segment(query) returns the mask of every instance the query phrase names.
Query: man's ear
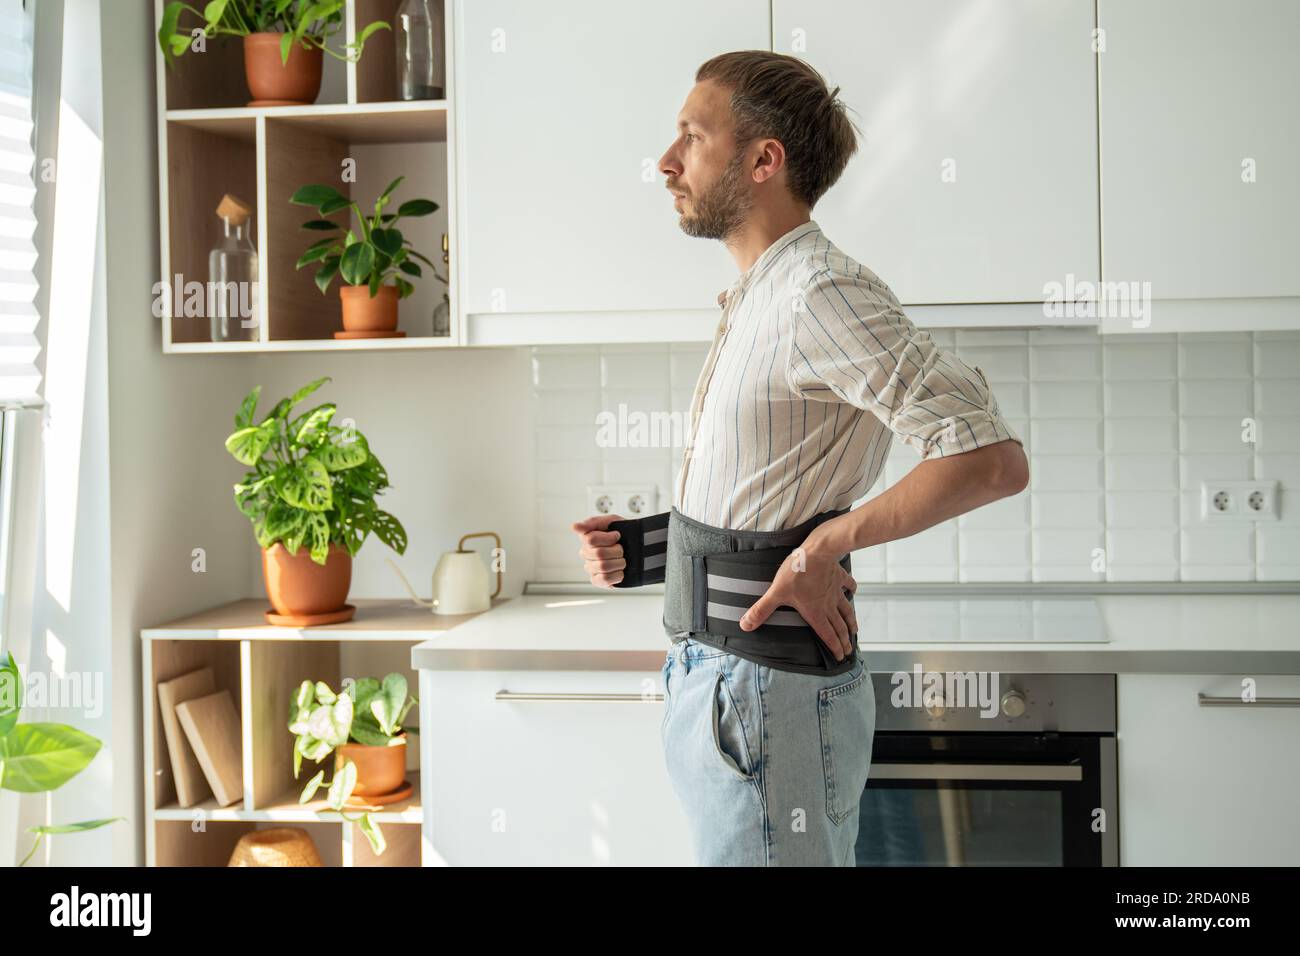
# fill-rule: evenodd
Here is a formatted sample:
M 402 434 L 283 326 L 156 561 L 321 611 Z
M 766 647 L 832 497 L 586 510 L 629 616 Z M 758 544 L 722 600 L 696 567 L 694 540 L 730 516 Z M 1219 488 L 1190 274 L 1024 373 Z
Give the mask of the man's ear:
M 759 142 L 760 151 L 755 160 L 752 174 L 755 183 L 762 183 L 774 177 L 785 168 L 785 150 L 779 140 L 771 139 L 766 139 Z

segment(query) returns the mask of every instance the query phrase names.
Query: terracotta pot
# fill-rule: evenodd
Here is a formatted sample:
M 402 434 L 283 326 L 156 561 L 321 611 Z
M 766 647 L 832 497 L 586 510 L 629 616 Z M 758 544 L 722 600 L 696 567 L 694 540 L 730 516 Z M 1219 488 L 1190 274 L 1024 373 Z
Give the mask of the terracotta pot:
M 342 304 L 342 320 L 345 331 L 393 331 L 397 328 L 399 295 L 395 285 L 381 285 L 376 296 L 371 299 L 368 285 L 342 285 L 339 290 Z
M 315 48 L 306 51 L 299 43 L 292 44 L 287 62 L 282 65 L 280 50 L 282 33 L 252 33 L 243 38 L 245 71 L 247 84 L 253 99 L 249 106 L 290 105 L 306 105 L 314 103 L 319 93 L 322 74 L 322 50 Z
M 406 733 L 401 733 L 398 738 L 403 743 L 392 746 L 375 746 L 352 743 L 343 744 L 335 749 L 336 758 L 335 767 L 336 771 L 342 768 L 347 759 L 351 759 L 357 767 L 357 781 L 353 794 L 359 796 L 381 796 L 398 790 L 404 783 L 406 772 Z
M 292 556 L 279 541 L 270 547 L 263 549 L 263 571 L 268 597 L 276 613 L 287 616 L 322 614 L 339 610 L 344 606 L 349 591 L 352 569 L 352 557 L 342 545 L 331 543 L 325 565 L 314 563 L 306 546 L 301 546 Z

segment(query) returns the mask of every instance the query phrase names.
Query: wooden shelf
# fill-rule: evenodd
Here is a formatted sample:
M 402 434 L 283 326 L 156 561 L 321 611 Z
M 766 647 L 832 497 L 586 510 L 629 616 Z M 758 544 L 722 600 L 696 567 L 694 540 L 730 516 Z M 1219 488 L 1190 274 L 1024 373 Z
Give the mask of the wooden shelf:
M 459 345 L 452 336 L 408 336 L 400 338 L 347 339 L 288 339 L 263 342 L 237 342 L 225 343 L 203 342 L 174 342 L 163 351 L 173 354 L 235 353 L 242 352 L 338 351 L 445 348 Z
M 151 865 L 224 864 L 239 837 L 251 829 L 279 824 L 307 827 L 327 865 L 420 865 L 422 817 L 417 712 L 409 713 L 406 724 L 415 732 L 407 746 L 407 777 L 414 785 L 410 799 L 371 811 L 379 822 L 404 825 L 385 835 L 390 849 L 376 858 L 354 826 L 326 806 L 324 796 L 305 805 L 297 804 L 303 785 L 320 768 L 308 761 L 295 781 L 292 769 L 293 738 L 286 725 L 293 695 L 303 680 L 321 680 L 338 690 L 344 675 L 403 673 L 413 689 L 419 681 L 411 664 L 411 647 L 479 615 L 438 616 L 406 599 L 348 599 L 358 608 L 353 620 L 339 624 L 299 628 L 268 625 L 263 616 L 270 602 L 260 597 L 232 601 L 141 631 L 144 700 L 145 814 L 147 862 Z M 202 667 L 212 668 L 218 690 L 230 690 L 239 714 L 243 799 L 221 808 L 212 797 L 191 807 L 179 807 L 159 709 L 157 684 Z M 206 829 L 191 830 L 194 821 L 204 821 Z M 494 609 L 510 599 L 493 600 Z
M 477 614 L 455 615 L 435 615 L 427 608 L 417 606 L 407 599 L 370 599 L 349 597 L 348 602 L 358 607 L 353 620 L 337 624 L 297 628 L 266 624 L 262 614 L 271 607 L 266 598 L 242 599 L 205 610 L 159 626 L 144 629 L 141 633 L 145 641 L 166 639 L 211 641 L 250 640 L 290 641 L 309 640 L 336 641 L 402 641 L 421 642 L 474 618 Z M 499 598 L 492 601 L 493 609 L 509 602 L 510 598 Z
M 380 30 L 369 39 L 360 62 L 344 64 L 326 55 L 322 91 L 316 103 L 298 106 L 248 107 L 240 42 L 211 41 L 205 54 L 185 54 L 169 69 L 157 50 L 162 271 L 169 290 L 181 290 L 162 319 L 164 353 L 239 353 L 273 351 L 341 351 L 439 348 L 462 344 L 457 290 L 434 278 L 426 265 L 412 295 L 399 303 L 399 338 L 335 339 L 342 328 L 338 277 L 323 295 L 314 284 L 315 267 L 295 268 L 299 256 L 322 235 L 300 229 L 313 211 L 288 203 L 297 188 L 312 183 L 328 183 L 366 208 L 391 180 L 404 176 L 393 203 L 416 197 L 432 199 L 440 208 L 431 216 L 403 221 L 399 228 L 448 280 L 456 274 L 455 262 L 441 263 L 443 233 L 451 238 L 451 256 L 456 255 L 453 174 L 452 107 L 450 99 L 398 102 L 393 33 Z M 209 279 L 208 256 L 221 235 L 215 207 L 227 191 L 253 205 L 252 240 L 258 254 L 257 300 L 247 341 L 215 342 L 202 293 Z M 360 26 L 379 18 L 392 24 L 401 0 L 348 0 L 342 42 L 354 38 Z M 446 293 L 450 298 L 450 330 L 434 336 L 433 315 Z M 449 77 L 452 45 L 444 34 L 443 60 Z M 355 228 L 346 209 L 330 218 Z M 161 16 L 165 0 L 155 0 L 156 16 Z M 444 0 L 448 19 L 452 2 Z
M 168 110 L 165 115 L 166 122 L 249 139 L 253 138 L 257 118 L 274 120 L 323 131 L 356 144 L 445 142 L 447 131 L 447 105 L 445 100 L 354 104 L 321 104 L 306 106 L 173 110 Z
M 154 810 L 154 818 L 160 820 L 192 820 L 198 811 L 206 820 L 299 823 L 322 822 L 341 822 L 344 818 L 337 812 L 330 809 L 322 796 L 305 804 L 298 804 L 298 797 L 307 780 L 325 764 L 319 766 L 304 761 L 304 773 L 298 786 L 286 791 L 263 808 L 244 810 L 242 801 L 225 807 L 216 806 L 215 800 L 210 799 L 190 807 L 180 807 L 174 803 Z M 407 777 L 414 787 L 412 798 L 389 805 L 370 809 L 371 816 L 380 823 L 418 824 L 422 822 L 419 772 L 410 772 Z M 362 812 L 363 807 L 349 808 L 349 813 Z

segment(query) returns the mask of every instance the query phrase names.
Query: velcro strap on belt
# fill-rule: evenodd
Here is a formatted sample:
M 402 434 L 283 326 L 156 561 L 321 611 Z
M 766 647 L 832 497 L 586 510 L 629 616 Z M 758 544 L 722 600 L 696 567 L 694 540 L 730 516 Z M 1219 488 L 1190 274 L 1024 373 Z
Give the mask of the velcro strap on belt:
M 828 668 L 837 666 L 817 633 L 796 610 L 787 606 L 778 607 L 758 628 L 748 631 L 740 628 L 739 619 L 769 588 L 780 567 L 794 549 L 790 547 L 773 547 L 735 552 L 692 556 L 692 627 L 694 631 L 725 636 L 727 647 L 748 645 L 751 640 L 756 651 L 795 655 L 801 650 L 807 655 L 811 643 Z M 850 557 L 846 554 L 839 562 L 846 571 L 851 571 Z
M 608 530 L 620 532 L 618 544 L 622 545 L 626 566 L 623 572 L 623 579 L 613 587 L 626 588 L 665 582 L 668 530 L 670 511 L 637 519 L 627 519 L 610 522 Z

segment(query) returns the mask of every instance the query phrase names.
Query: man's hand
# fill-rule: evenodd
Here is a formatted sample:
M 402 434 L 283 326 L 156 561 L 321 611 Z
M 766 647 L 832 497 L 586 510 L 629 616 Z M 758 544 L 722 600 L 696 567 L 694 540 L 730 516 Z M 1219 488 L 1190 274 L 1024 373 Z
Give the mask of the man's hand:
M 800 548 L 795 549 L 782 565 L 768 590 L 749 609 L 739 622 L 743 630 L 754 630 L 781 606 L 793 607 L 816 632 L 838 661 L 846 658 L 852 651 L 851 635 L 858 631 L 852 597 L 857 588 L 857 581 L 838 563 L 840 557 L 821 545 L 814 532 Z
M 625 520 L 619 515 L 597 515 L 580 522 L 573 523 L 571 527 L 581 537 L 581 545 L 578 553 L 584 559 L 585 567 L 592 584 L 610 589 L 623 579 L 623 570 L 627 565 L 622 546 L 619 542 L 620 532 L 605 530 L 612 521 Z

